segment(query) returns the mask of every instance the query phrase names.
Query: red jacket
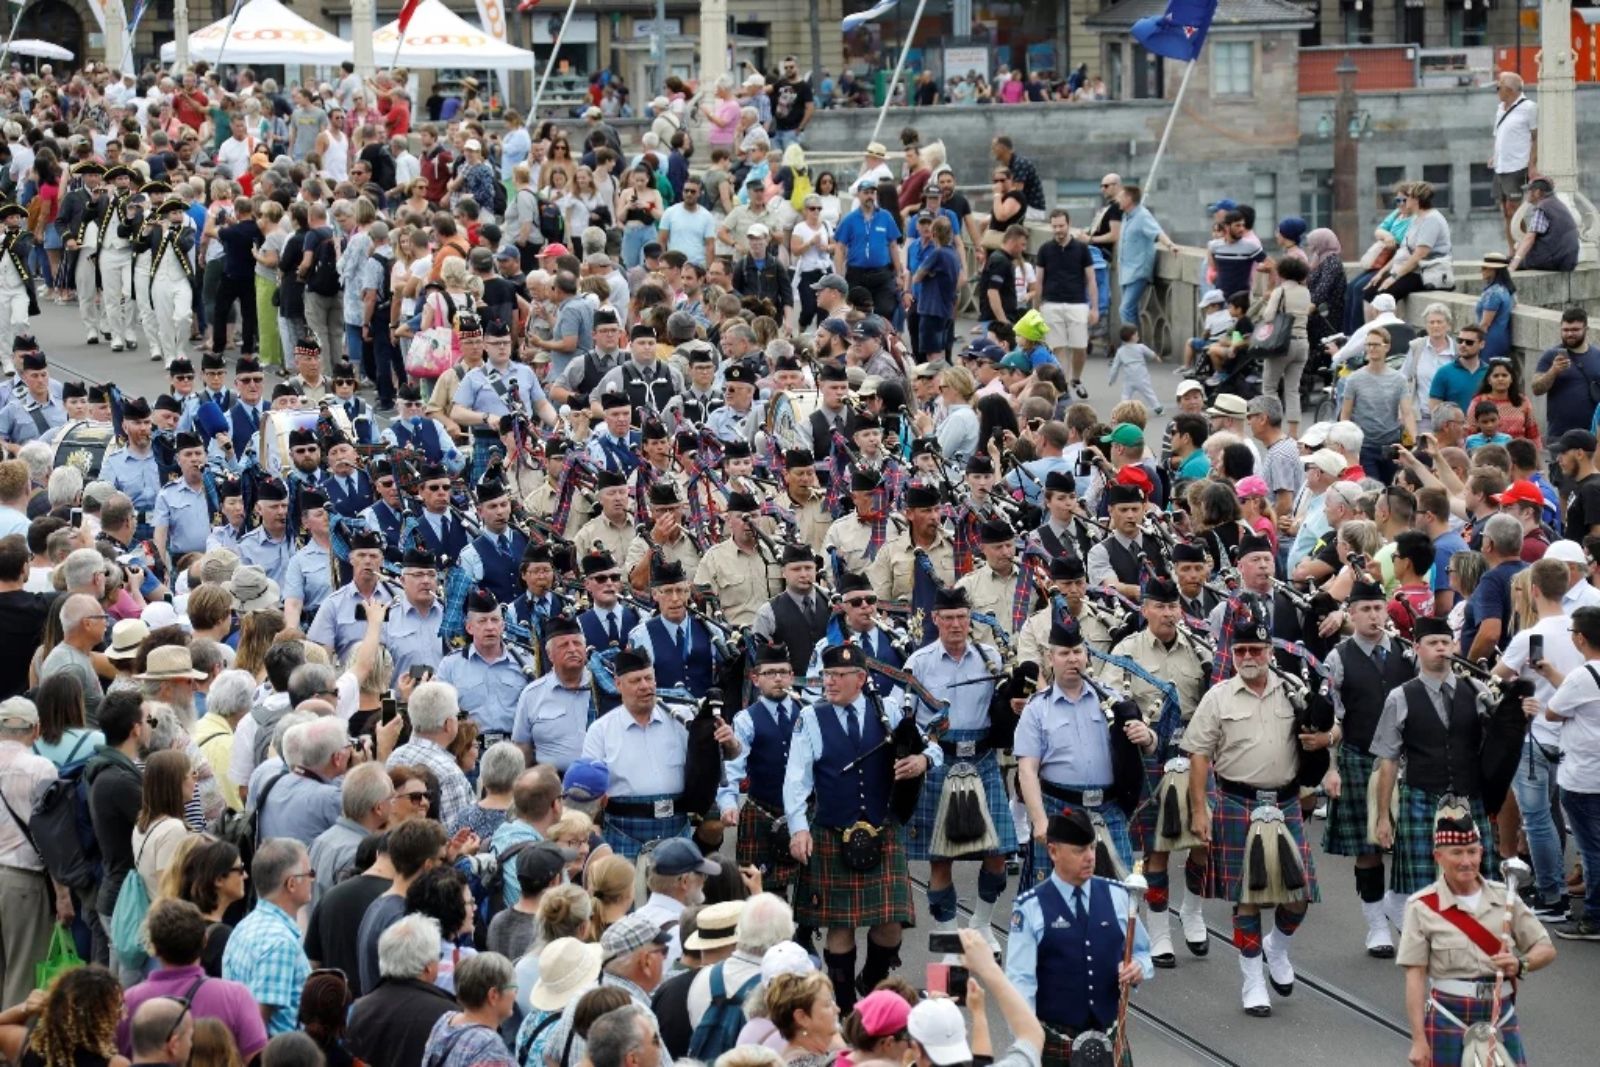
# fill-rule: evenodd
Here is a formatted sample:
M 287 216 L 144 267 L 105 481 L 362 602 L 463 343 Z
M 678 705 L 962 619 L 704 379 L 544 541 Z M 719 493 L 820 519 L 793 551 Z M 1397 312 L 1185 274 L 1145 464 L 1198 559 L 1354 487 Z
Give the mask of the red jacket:
M 446 201 L 448 191 L 447 187 L 451 177 L 452 156 L 442 145 L 436 145 L 432 151 L 424 154 L 420 162 L 420 174 L 427 183 L 427 199 L 437 205 Z

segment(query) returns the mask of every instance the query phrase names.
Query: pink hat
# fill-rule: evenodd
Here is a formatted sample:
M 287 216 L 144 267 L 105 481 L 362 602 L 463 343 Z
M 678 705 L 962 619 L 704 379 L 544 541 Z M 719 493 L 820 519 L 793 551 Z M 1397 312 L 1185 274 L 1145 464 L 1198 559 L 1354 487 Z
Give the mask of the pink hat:
M 905 1030 L 911 1007 L 901 995 L 887 990 L 877 990 L 857 1001 L 856 1008 L 867 1034 L 875 1038 L 892 1035 Z
M 1250 475 L 1240 480 L 1236 485 L 1236 493 L 1241 500 L 1256 497 L 1266 498 L 1270 495 L 1268 486 L 1262 477 L 1255 475 Z

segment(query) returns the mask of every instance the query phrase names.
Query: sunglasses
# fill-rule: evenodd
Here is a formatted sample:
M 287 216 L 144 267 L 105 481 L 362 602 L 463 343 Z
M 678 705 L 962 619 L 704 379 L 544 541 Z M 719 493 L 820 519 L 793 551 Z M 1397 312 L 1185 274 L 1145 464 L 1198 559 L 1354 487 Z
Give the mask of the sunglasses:
M 418 791 L 402 791 L 393 795 L 398 799 L 402 799 L 414 804 L 425 804 L 429 802 L 429 798 L 425 789 Z
M 591 576 L 593 581 L 604 584 L 621 583 L 621 576 L 617 573 L 610 574 L 600 574 Z
M 856 607 L 861 606 L 869 606 L 876 605 L 878 601 L 877 595 L 868 595 L 866 596 L 845 598 L 843 602 L 848 606 Z
M 264 381 L 264 375 L 249 375 L 236 377 L 236 381 L 241 384 L 262 384 Z

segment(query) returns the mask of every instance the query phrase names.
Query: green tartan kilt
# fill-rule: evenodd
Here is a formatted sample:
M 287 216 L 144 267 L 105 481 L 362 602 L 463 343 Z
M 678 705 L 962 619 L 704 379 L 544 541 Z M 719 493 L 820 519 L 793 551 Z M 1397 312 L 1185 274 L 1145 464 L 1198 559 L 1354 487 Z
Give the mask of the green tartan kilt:
M 1211 845 L 1207 850 L 1207 865 L 1203 897 L 1237 903 L 1244 890 L 1243 869 L 1253 806 L 1240 798 L 1213 787 L 1208 798 L 1213 812 Z M 1320 903 L 1320 894 L 1311 853 L 1304 829 L 1301 807 L 1297 798 L 1292 797 L 1279 806 L 1285 825 L 1299 849 L 1307 880 L 1307 903 Z
M 1378 853 L 1378 847 L 1367 840 L 1368 813 L 1367 796 L 1367 783 L 1378 761 L 1375 757 L 1346 745 L 1339 752 L 1337 765 L 1342 782 L 1340 796 L 1330 801 L 1327 826 L 1323 838 L 1323 850 L 1331 855 L 1358 856 Z
M 882 829 L 883 857 L 875 870 L 860 872 L 849 870 L 843 862 L 841 830 L 813 825 L 813 851 L 808 865 L 800 873 L 795 892 L 795 917 L 798 924 L 821 928 L 833 927 L 850 928 L 868 927 L 889 923 L 913 924 L 914 910 L 901 824 L 889 820 Z
M 1433 855 L 1434 817 L 1443 795 L 1414 788 L 1402 783 L 1399 787 L 1399 813 L 1391 867 L 1390 890 L 1408 896 L 1425 888 L 1440 877 Z M 1471 814 L 1482 838 L 1483 854 L 1481 871 L 1485 878 L 1498 877 L 1492 866 L 1497 862 L 1493 821 L 1486 817 L 1481 798 L 1471 797 L 1470 803 Z
M 1069 1067 L 1071 1060 L 1071 1045 L 1077 1035 L 1045 1024 L 1045 1041 L 1040 1060 L 1045 1067 Z M 1131 1041 L 1124 1048 L 1119 1067 L 1132 1067 L 1133 1063 Z M 1105 1032 L 1114 1042 L 1116 1035 L 1116 1027 L 1114 1022 Z
M 783 815 L 769 811 L 751 798 L 746 796 L 740 811 L 736 839 L 736 861 L 741 866 L 756 866 L 762 871 L 762 883 L 764 890 L 782 895 L 796 880 L 801 868 L 787 850 L 779 850 L 774 844 L 773 821 Z

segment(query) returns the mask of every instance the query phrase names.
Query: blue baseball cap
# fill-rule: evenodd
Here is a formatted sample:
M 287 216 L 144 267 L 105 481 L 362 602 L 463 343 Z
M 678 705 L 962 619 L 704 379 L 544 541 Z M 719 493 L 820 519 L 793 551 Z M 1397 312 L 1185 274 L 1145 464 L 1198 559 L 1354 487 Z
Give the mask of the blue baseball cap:
M 1236 210 L 1238 206 L 1237 202 L 1230 198 L 1224 198 L 1207 205 L 1206 209 L 1208 213 L 1214 213 L 1218 211 L 1229 211 Z
M 609 773 L 607 765 L 603 761 L 579 759 L 570 764 L 562 778 L 562 797 L 581 802 L 595 801 L 606 795 L 609 787 Z
M 987 360 L 998 364 L 1005 358 L 1006 352 L 1002 347 L 986 338 L 982 338 L 972 342 L 962 354 L 964 357 L 982 361 Z

